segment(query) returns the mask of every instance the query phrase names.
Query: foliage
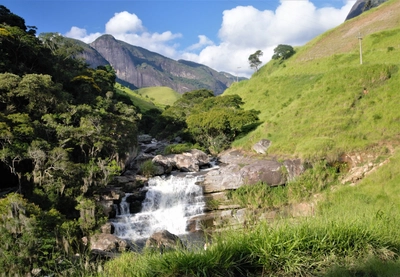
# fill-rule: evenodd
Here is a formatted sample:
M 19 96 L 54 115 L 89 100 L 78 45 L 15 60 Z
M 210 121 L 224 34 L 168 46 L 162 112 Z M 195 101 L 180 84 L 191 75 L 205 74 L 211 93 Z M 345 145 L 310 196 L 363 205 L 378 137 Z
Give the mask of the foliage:
M 205 100 L 194 107 L 192 112 L 187 118 L 186 122 L 190 133 L 196 140 L 199 143 L 209 150 L 212 153 L 217 153 L 227 148 L 237 135 L 242 132 L 244 127 L 247 125 L 257 122 L 259 112 L 254 110 L 246 111 L 240 108 L 242 101 L 240 97 L 236 95 L 232 95 L 230 96 L 221 96 L 208 99 Z
M 178 144 L 171 144 L 166 146 L 163 152 L 164 155 L 175 154 L 179 154 L 190 151 L 191 149 L 195 149 L 204 150 L 199 144 L 185 143 L 180 143 Z
M 250 55 L 248 59 L 250 66 L 250 68 L 254 68 L 257 72 L 259 69 L 259 67 L 262 63 L 259 58 L 263 55 L 263 52 L 261 50 L 257 50 L 256 52 Z
M 213 92 L 209 90 L 205 89 L 201 89 L 184 93 L 172 106 L 168 106 L 157 119 L 154 123 L 149 133 L 159 138 L 169 138 L 177 136 L 186 137 L 185 130 L 187 126 L 186 119 L 190 114 L 192 110 L 195 105 L 202 102 L 203 100 L 214 96 Z
M 90 68 L 81 60 L 76 58 L 82 49 L 68 39 L 56 34 L 42 34 L 37 38 L 33 31 L 24 25 L 24 20 L 13 14 L 3 6 L 0 6 L 0 23 L 0 39 L 0 175 L 6 177 L 0 188 L 15 188 L 21 195 L 11 195 L 0 201 L 0 228 L 5 235 L 0 237 L 0 244 L 5 255 L 0 257 L 1 268 L 9 268 L 10 275 L 25 275 L 35 267 L 46 273 L 53 273 L 59 270 L 70 269 L 75 263 L 71 262 L 69 255 L 81 250 L 80 237 L 84 234 L 90 234 L 103 221 L 103 216 L 95 204 L 93 194 L 110 182 L 114 175 L 119 174 L 131 146 L 135 144 L 137 139 L 137 122 L 139 118 L 135 108 L 128 101 L 122 102 L 117 99 L 114 86 L 116 79 L 115 71 L 109 66 Z
M 296 53 L 292 46 L 288 45 L 280 44 L 274 49 L 274 53 L 272 57 L 273 60 L 286 60 Z
M 239 188 L 235 190 L 229 192 L 228 198 L 232 203 L 237 204 L 244 208 L 250 208 L 254 210 L 262 208 L 269 208 L 280 207 L 286 205 L 289 201 L 288 196 L 288 192 L 287 188 L 283 187 L 273 187 L 261 182 L 253 185 L 246 185 Z
M 139 173 L 146 177 L 150 177 L 154 176 L 155 172 L 156 171 L 155 166 L 152 161 L 153 160 L 147 160 L 140 164 Z

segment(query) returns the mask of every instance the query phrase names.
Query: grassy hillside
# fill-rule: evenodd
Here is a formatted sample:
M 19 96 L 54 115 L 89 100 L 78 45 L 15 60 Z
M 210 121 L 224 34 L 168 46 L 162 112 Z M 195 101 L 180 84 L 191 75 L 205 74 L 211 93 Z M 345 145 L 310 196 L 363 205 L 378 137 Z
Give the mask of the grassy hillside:
M 140 95 L 134 91 L 118 83 L 116 85 L 117 93 L 119 93 L 123 95 L 127 95 L 131 100 L 134 105 L 139 108 L 142 113 L 147 111 L 151 109 L 155 109 L 160 108 L 159 106 L 154 103 L 149 99 Z
M 137 90 L 138 94 L 162 106 L 171 105 L 178 99 L 181 97 L 181 94 L 168 87 L 150 87 L 146 88 L 142 88 Z
M 261 110 L 260 118 L 262 123 L 258 128 L 235 142 L 234 147 L 249 149 L 254 143 L 263 138 L 271 139 L 272 143 L 268 154 L 289 155 L 309 160 L 324 158 L 335 160 L 343 153 L 351 151 L 366 150 L 382 144 L 397 144 L 400 124 L 400 111 L 397 107 L 400 100 L 398 89 L 400 85 L 399 71 L 400 47 L 400 1 L 390 1 L 380 7 L 357 18 L 344 23 L 339 27 L 324 34 L 297 50 L 297 54 L 285 62 L 271 61 L 263 67 L 249 80 L 233 84 L 224 94 L 239 94 L 245 102 L 244 108 Z M 363 64 L 360 64 L 359 44 L 358 35 L 359 30 L 363 36 L 362 44 L 363 52 Z M 384 146 L 374 150 L 385 152 Z M 366 87 L 368 94 L 362 93 Z

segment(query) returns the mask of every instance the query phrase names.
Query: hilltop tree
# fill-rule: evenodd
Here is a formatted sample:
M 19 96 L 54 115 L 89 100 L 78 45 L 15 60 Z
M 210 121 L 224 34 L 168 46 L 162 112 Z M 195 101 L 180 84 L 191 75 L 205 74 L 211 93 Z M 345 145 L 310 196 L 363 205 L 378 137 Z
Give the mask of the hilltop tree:
M 295 51 L 292 46 L 280 44 L 274 49 L 274 53 L 272 57 L 272 59 L 277 60 L 285 60 L 291 57 L 295 52 Z
M 257 72 L 258 70 L 258 68 L 262 63 L 259 58 L 263 55 L 263 52 L 261 50 L 257 50 L 257 51 L 249 56 L 248 60 L 251 68 L 254 68 Z

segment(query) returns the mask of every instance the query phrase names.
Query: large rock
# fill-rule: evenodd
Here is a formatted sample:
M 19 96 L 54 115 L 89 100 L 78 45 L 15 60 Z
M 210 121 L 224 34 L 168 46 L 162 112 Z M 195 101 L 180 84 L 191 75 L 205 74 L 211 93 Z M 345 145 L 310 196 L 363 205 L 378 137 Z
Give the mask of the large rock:
M 191 150 L 181 154 L 172 154 L 164 156 L 160 155 L 155 156 L 152 160 L 156 166 L 161 166 L 164 170 L 164 174 L 168 174 L 173 170 L 177 170 L 185 172 L 198 172 L 202 166 L 209 164 L 210 160 L 207 154 L 200 150 L 196 149 Z M 162 175 L 161 173 L 156 175 Z
M 121 252 L 125 251 L 128 247 L 128 246 L 127 242 L 111 234 L 99 233 L 101 234 L 96 234 L 90 237 L 90 249 L 93 250 L 98 250 L 108 252 Z
M 299 160 L 286 160 L 282 163 L 275 160 L 267 159 L 262 159 L 258 156 L 251 156 L 237 150 L 232 150 L 222 154 L 219 158 L 222 163 L 219 168 L 208 172 L 204 177 L 202 184 L 204 188 L 204 192 L 207 193 L 236 189 L 247 184 L 255 184 L 259 182 L 263 182 L 271 186 L 278 186 L 283 184 L 301 174 L 304 170 L 303 163 Z
M 267 150 L 270 146 L 271 145 L 271 141 L 266 139 L 262 139 L 254 145 L 253 146 L 253 150 L 257 153 L 262 154 L 266 154 Z
M 166 230 L 161 230 L 163 231 L 153 233 L 150 238 L 146 241 L 146 247 L 149 248 L 156 248 L 162 253 L 164 250 L 181 248 L 184 246 L 180 238 Z
M 199 168 L 204 165 L 209 163 L 209 158 L 203 151 L 195 149 L 192 149 L 191 151 L 180 154 L 175 154 L 174 159 L 176 166 L 180 171 L 189 172 L 197 172 L 201 169 Z

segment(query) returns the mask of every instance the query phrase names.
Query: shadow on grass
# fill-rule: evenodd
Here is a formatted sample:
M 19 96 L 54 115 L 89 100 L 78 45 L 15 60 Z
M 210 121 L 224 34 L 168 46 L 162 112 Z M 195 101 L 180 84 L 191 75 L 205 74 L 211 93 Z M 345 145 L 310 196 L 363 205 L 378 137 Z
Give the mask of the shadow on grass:
M 368 260 L 360 265 L 356 265 L 351 268 L 340 267 L 338 266 L 333 268 L 329 270 L 327 274 L 323 275 L 325 277 L 400 277 L 400 259 L 393 261 L 384 261 L 374 258 Z
M 264 122 L 259 121 L 261 122 L 252 123 L 254 124 L 249 124 L 243 127 L 241 133 L 234 139 L 239 139 L 246 136 L 249 133 L 254 130 L 260 125 Z

